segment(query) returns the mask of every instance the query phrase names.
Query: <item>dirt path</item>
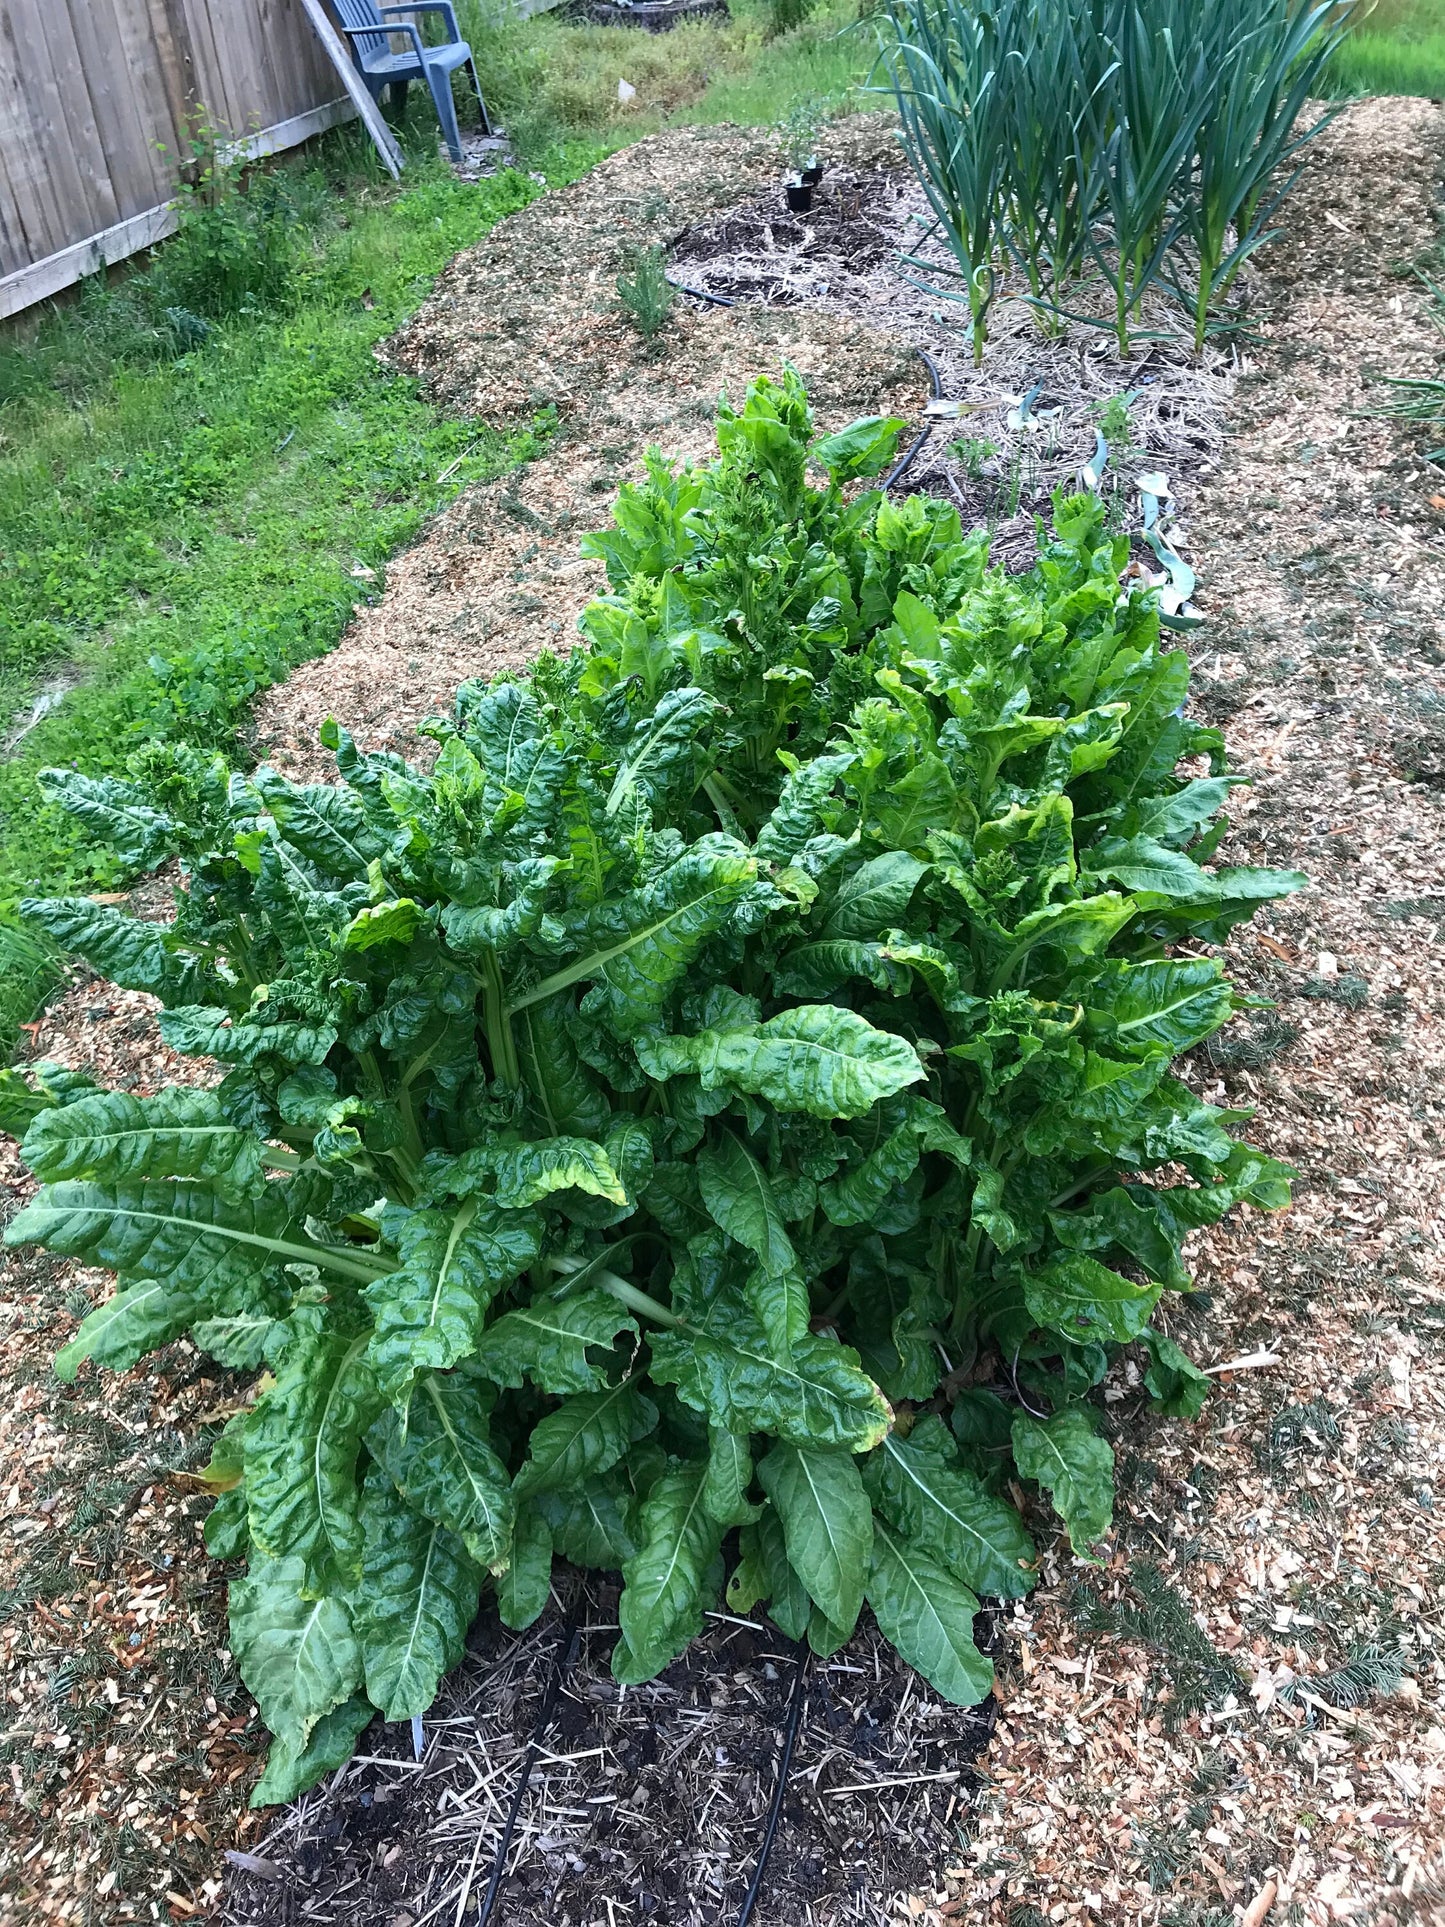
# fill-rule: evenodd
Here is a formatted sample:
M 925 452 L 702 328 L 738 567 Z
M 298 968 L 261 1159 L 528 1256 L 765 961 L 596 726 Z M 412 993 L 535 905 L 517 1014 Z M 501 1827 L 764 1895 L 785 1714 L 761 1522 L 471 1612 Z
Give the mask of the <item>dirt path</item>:
M 1201 1360 L 1267 1360 L 1231 1374 L 1197 1425 L 1148 1417 L 1126 1367 L 1109 1388 L 1123 1483 L 1113 1557 L 1093 1575 L 1061 1558 L 1037 1597 L 1002 1628 L 998 1727 L 969 1802 L 933 1787 L 897 1797 L 881 1816 L 911 1854 L 869 1861 L 866 1827 L 790 1809 L 801 1850 L 759 1922 L 905 1918 L 1035 1926 L 1044 1919 L 1223 1927 L 1272 1891 L 1271 1922 L 1422 1921 L 1445 1914 L 1445 1647 L 1445 1363 L 1445 992 L 1445 540 L 1430 481 L 1396 426 L 1351 413 L 1378 399 L 1362 371 L 1421 372 L 1440 361 L 1417 285 L 1390 272 L 1430 242 L 1445 114 L 1423 102 L 1353 106 L 1320 145 L 1266 269 L 1267 334 L 1234 412 L 1235 442 L 1190 517 L 1210 623 L 1198 645 L 1200 703 L 1256 780 L 1234 836 L 1239 858 L 1300 864 L 1317 883 L 1234 945 L 1235 974 L 1279 1007 L 1230 1032 L 1193 1074 L 1258 1112 L 1253 1134 L 1304 1172 L 1295 1210 L 1211 1235 L 1197 1261 L 1210 1295 L 1176 1331 Z M 180 1346 L 126 1376 L 57 1387 L 48 1358 L 104 1279 L 46 1259 L 6 1265 L 0 1347 L 7 1454 L 0 1547 L 7 1712 L 0 1904 L 8 1921 L 186 1920 L 221 1902 L 221 1849 L 259 1841 L 242 1808 L 261 1735 L 224 1656 L 224 1583 L 199 1550 L 200 1501 L 168 1479 L 236 1392 Z M 265 701 L 257 730 L 290 764 L 314 767 L 314 728 L 329 710 L 396 748 L 455 685 L 564 637 L 595 580 L 574 549 L 650 436 L 693 454 L 709 445 L 711 396 L 788 355 L 815 380 L 825 423 L 919 397 L 902 344 L 839 316 L 799 312 L 687 316 L 665 363 L 650 358 L 605 307 L 625 242 L 673 230 L 694 191 L 713 208 L 753 191 L 772 158 L 718 140 L 695 179 L 664 139 L 509 223 L 453 269 L 397 354 L 499 420 L 558 405 L 559 442 L 520 478 L 464 498 L 388 574 L 387 594 L 333 653 Z M 346 1810 L 316 1802 L 285 1848 L 287 1879 L 233 1885 L 230 1907 L 252 1918 L 359 1918 L 363 1892 L 402 1927 L 406 1842 L 428 1823 L 421 1803 L 387 1813 L 386 1772 L 369 1769 Z M 142 1090 L 172 1076 L 144 999 L 82 983 L 36 1027 L 33 1049 Z M 958 1736 L 892 1701 L 890 1734 L 946 1752 Z M 763 1781 L 744 1760 L 726 1784 L 748 1802 L 734 1860 L 746 1862 Z M 704 1687 L 687 1680 L 669 1717 L 685 1732 Z M 464 1668 L 450 1688 L 460 1728 L 478 1675 Z M 663 1858 L 714 1849 L 658 1833 Z M 848 1861 L 846 1893 L 807 1857 Z M 818 1711 L 813 1746 L 837 1749 L 837 1729 Z M 26 1190 L 10 1152 L 0 1150 L 13 1197 Z M 570 247 L 587 273 L 560 277 Z

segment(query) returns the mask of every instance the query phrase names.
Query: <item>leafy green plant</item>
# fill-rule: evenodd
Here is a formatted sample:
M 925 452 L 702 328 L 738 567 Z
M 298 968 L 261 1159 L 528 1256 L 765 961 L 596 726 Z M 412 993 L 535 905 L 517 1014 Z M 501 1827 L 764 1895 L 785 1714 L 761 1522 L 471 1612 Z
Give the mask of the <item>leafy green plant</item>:
M 297 185 L 285 172 L 259 168 L 250 171 L 226 161 L 212 131 L 204 128 L 191 144 L 191 158 L 176 196 L 181 225 L 160 256 L 158 279 L 161 295 L 182 352 L 205 338 L 206 322 L 287 304 L 302 268 L 305 239 L 316 223 L 297 196 Z
M 897 0 L 880 19 L 880 51 L 899 113 L 904 147 L 954 261 L 947 269 L 909 257 L 912 266 L 953 281 L 941 291 L 968 304 L 974 361 L 981 362 L 1003 248 L 1009 115 L 1007 48 L 998 15 L 952 0 Z
M 951 1700 L 976 1701 L 991 1675 L 971 1636 L 978 1596 L 1026 1593 L 1036 1554 L 1009 1492 L 1022 1479 L 1048 1495 L 1081 1556 L 1110 1530 L 1113 1461 L 1088 1399 L 1122 1345 L 1142 1346 L 1146 1386 L 1165 1411 L 1197 1412 L 1208 1380 L 1149 1319 L 1163 1292 L 1188 1288 L 1181 1241 L 1237 1204 L 1283 1205 L 1287 1177 L 1170 1071 L 1236 1007 L 1210 944 L 1299 876 L 1211 865 L 1230 785 L 1218 734 L 1183 718 L 1188 662 L 1163 646 L 1151 595 L 1119 590 L 1128 544 L 1104 534 L 1096 500 L 1061 498 L 1035 574 L 1009 579 L 941 501 L 851 490 L 891 461 L 901 423 L 870 419 L 816 442 L 797 376 L 718 414 L 719 460 L 702 471 L 653 462 L 588 551 L 606 561 L 610 590 L 583 617 L 586 647 L 522 680 L 463 686 L 428 770 L 326 728 L 340 784 L 295 786 L 265 766 L 242 778 L 198 755 L 154 759 L 127 782 L 52 772 L 48 791 L 106 833 L 133 868 L 181 859 L 174 923 L 143 923 L 84 897 L 30 902 L 32 924 L 116 982 L 155 993 L 167 1043 L 227 1067 L 219 1086 L 136 1097 L 51 1068 L 0 1083 L 0 1109 L 44 1187 L 6 1234 L 116 1271 L 120 1286 L 58 1355 L 66 1378 L 88 1360 L 118 1369 L 183 1334 L 230 1368 L 268 1373 L 214 1445 L 208 1545 L 249 1565 L 231 1587 L 231 1650 L 277 1741 L 256 1800 L 282 1799 L 346 1756 L 366 1720 L 424 1714 L 489 1582 L 510 1626 L 542 1612 L 554 1555 L 624 1573 L 614 1673 L 641 1681 L 682 1651 L 725 1586 L 727 1602 L 831 1653 L 867 1605 L 897 1649 Z
M 827 116 L 826 103 L 815 95 L 806 95 L 794 101 L 777 126 L 784 162 L 797 175 L 816 161 L 818 136 Z
M 984 437 L 963 436 L 957 439 L 950 445 L 949 454 L 963 466 L 970 479 L 976 481 L 982 479 L 985 463 L 997 457 L 999 450 L 995 443 Z
M 656 245 L 637 252 L 632 273 L 618 276 L 616 287 L 621 306 L 645 341 L 652 343 L 665 326 L 674 308 L 676 293 L 666 277 L 663 248 Z

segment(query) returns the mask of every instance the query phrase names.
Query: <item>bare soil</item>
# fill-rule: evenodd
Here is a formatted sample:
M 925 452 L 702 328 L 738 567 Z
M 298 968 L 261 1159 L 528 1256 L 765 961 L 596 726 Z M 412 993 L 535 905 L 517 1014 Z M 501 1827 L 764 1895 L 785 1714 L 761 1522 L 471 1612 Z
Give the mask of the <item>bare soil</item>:
M 1195 1425 L 1150 1416 L 1127 1357 L 1105 1389 L 1122 1479 L 1115 1538 L 1093 1571 L 1051 1541 L 1039 1593 L 998 1620 L 997 1730 L 973 1766 L 979 1720 L 938 1706 L 863 1633 L 814 1684 L 761 1923 L 1105 1921 L 1179 1927 L 1445 1920 L 1445 1097 L 1445 625 L 1445 490 L 1401 426 L 1380 419 L 1377 374 L 1438 373 L 1441 341 L 1408 264 L 1434 243 L 1445 111 L 1422 101 L 1351 105 L 1317 145 L 1262 270 L 1221 450 L 1198 463 L 1184 507 L 1207 625 L 1192 641 L 1199 712 L 1222 725 L 1246 773 L 1230 856 L 1307 868 L 1315 882 L 1230 945 L 1235 977 L 1276 1007 L 1244 1015 L 1187 1069 L 1202 1089 L 1255 1110 L 1250 1134 L 1302 1172 L 1293 1210 L 1221 1226 L 1194 1254 L 1203 1291 L 1175 1316 L 1175 1336 L 1215 1372 L 1220 1392 Z M 241 1811 L 263 1736 L 224 1652 L 223 1574 L 200 1554 L 198 1500 L 166 1468 L 195 1461 L 238 1393 L 182 1344 L 126 1375 L 57 1386 L 47 1361 L 104 1279 L 49 1260 L 9 1259 L 0 1298 L 7 1474 L 0 1542 L 7 1719 L 0 1897 L 7 1920 L 111 1923 L 223 1912 L 244 1922 L 473 1920 L 499 1815 L 514 1786 L 560 1621 L 513 1642 L 485 1618 L 414 1763 L 408 1733 L 370 1733 L 365 1761 L 269 1823 Z M 466 496 L 389 570 L 385 596 L 335 652 L 266 700 L 257 729 L 289 766 L 320 770 L 313 730 L 329 710 L 392 747 L 459 681 L 564 641 L 595 579 L 567 562 L 649 437 L 697 455 L 710 443 L 710 396 L 790 358 L 817 382 L 824 424 L 923 399 L 907 324 L 803 305 L 679 315 L 676 341 L 654 356 L 610 309 L 612 280 L 638 236 L 673 243 L 721 210 L 757 204 L 775 165 L 770 149 L 709 135 L 660 137 L 514 219 L 456 265 L 394 353 L 453 402 L 503 422 L 557 406 L 558 440 L 524 475 Z M 605 1675 L 609 1599 L 592 1593 L 587 1636 L 525 1798 L 502 1922 L 732 1921 L 766 1808 L 790 1661 L 766 1636 L 724 1620 L 655 1687 L 621 1696 Z M 80 980 L 35 1029 L 33 1049 L 141 1090 L 200 1068 L 167 1059 L 146 1001 Z M 829 167 L 876 170 L 878 128 Z M 6 1152 L 13 1199 L 29 1187 Z

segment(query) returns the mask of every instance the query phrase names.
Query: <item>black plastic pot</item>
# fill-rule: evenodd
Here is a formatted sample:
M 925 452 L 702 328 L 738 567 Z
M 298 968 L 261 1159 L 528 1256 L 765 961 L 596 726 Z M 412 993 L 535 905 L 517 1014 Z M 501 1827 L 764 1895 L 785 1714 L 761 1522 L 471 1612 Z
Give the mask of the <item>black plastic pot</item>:
M 816 187 L 821 181 L 824 171 L 824 165 L 815 159 L 812 163 L 801 170 L 800 179 L 803 184 L 809 187 Z
M 785 183 L 785 193 L 788 210 L 797 213 L 807 212 L 811 207 L 813 194 L 813 185 L 803 180 Z

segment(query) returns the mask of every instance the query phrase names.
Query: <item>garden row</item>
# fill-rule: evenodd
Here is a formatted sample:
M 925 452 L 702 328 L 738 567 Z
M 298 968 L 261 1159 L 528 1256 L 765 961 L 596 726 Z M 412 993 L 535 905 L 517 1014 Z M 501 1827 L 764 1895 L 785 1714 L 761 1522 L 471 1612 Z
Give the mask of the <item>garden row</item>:
M 1218 733 L 1184 718 L 1188 661 L 1163 641 L 1152 591 L 1119 588 L 1128 553 L 1093 497 L 1062 498 L 1034 573 L 1008 579 L 943 503 L 850 489 L 890 464 L 901 423 L 871 419 L 815 443 L 802 384 L 793 376 L 718 414 L 719 459 L 703 472 L 653 462 L 588 550 L 605 561 L 611 590 L 583 616 L 584 647 L 519 679 L 463 687 L 426 769 L 327 729 L 341 783 L 302 786 L 193 753 L 140 763 L 131 782 L 52 772 L 46 787 L 134 868 L 181 860 L 174 924 L 143 923 L 85 897 L 30 902 L 30 923 L 118 984 L 157 994 L 168 1045 L 227 1067 L 219 1086 L 134 1097 L 55 1070 L 5 1078 L 4 1115 L 44 1188 L 6 1233 L 118 1274 L 58 1365 L 124 1367 L 183 1335 L 229 1368 L 262 1376 L 212 1455 L 211 1550 L 248 1567 L 231 1585 L 231 1650 L 277 1741 L 257 1801 L 286 1798 L 346 1757 L 366 1722 L 424 1715 L 489 1586 L 507 1625 L 526 1626 L 546 1605 L 554 1556 L 624 1573 L 616 1676 L 655 1676 L 723 1599 L 828 1653 L 848 1638 L 865 1603 L 902 1654 L 951 1700 L 977 1701 L 991 1677 L 971 1630 L 979 1597 L 1024 1594 L 1038 1557 L 1012 1496 L 1021 1480 L 1048 1496 L 1081 1554 L 1109 1532 L 1113 1460 L 1088 1398 L 1126 1345 L 1164 1410 L 1197 1411 L 1208 1382 L 1152 1318 L 1163 1295 L 1188 1287 L 1182 1241 L 1238 1203 L 1282 1205 L 1286 1176 L 1173 1074 L 1174 1060 L 1225 1024 L 1237 1002 L 1206 945 L 1303 880 L 1295 873 L 1213 866 L 1231 783 Z
M 968 308 L 976 359 L 982 357 L 990 308 L 1010 266 L 1020 270 L 1043 323 L 1052 328 L 1071 320 L 1113 329 L 1121 357 L 1152 324 L 1144 306 L 1151 293 L 1181 305 L 1197 350 L 1202 349 L 1244 264 L 1268 236 L 1271 217 L 1294 178 L 1290 164 L 1324 120 L 1299 128 L 1301 109 L 1317 94 L 1350 26 L 1350 9 L 1280 0 L 1223 0 L 1204 8 L 1185 0 L 1006 0 L 982 10 L 963 0 L 892 0 L 881 36 L 882 59 L 900 114 L 905 145 L 953 259 L 915 263 Z

